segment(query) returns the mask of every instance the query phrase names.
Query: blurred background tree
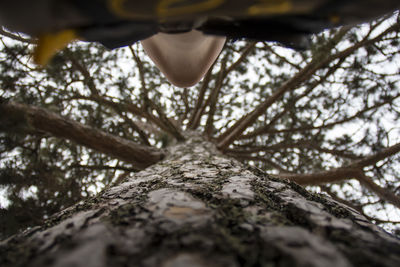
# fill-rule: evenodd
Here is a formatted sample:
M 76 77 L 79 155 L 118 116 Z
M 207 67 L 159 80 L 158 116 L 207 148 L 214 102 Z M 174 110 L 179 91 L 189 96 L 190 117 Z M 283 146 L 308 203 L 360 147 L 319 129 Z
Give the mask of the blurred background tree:
M 352 29 L 345 27 L 324 32 L 312 38 L 312 49 L 305 51 L 295 51 L 273 43 L 240 40 L 228 41 L 219 57 L 202 82 L 191 88 L 178 88 L 170 85 L 150 61 L 139 44 L 110 51 L 97 44 L 80 42 L 71 45 L 56 56 L 48 66 L 41 69 L 30 62 L 34 40 L 3 30 L 1 38 L 0 104 L 18 103 L 42 108 L 72 120 L 141 145 L 162 148 L 183 138 L 181 133 L 186 130 L 201 131 L 226 154 L 279 177 L 292 179 L 314 191 L 326 193 L 336 200 L 345 203 L 387 229 L 394 230 L 400 222 L 400 182 L 399 178 L 400 152 L 400 88 L 399 18 L 397 14 Z M 93 195 L 105 188 L 120 183 L 129 173 L 139 171 L 142 167 L 80 145 L 68 138 L 58 138 L 50 132 L 39 129 L 20 129 L 18 125 L 3 122 L 13 116 L 3 108 L 0 115 L 0 211 L 1 239 L 26 227 L 39 224 L 55 212 Z

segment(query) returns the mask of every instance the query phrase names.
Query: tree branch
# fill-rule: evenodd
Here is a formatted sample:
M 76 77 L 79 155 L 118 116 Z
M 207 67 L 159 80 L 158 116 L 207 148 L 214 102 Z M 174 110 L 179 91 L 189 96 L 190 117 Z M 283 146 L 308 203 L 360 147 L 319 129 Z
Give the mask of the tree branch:
M 254 49 L 257 42 L 251 42 L 245 47 L 243 52 L 239 58 L 227 69 L 222 73 L 220 71 L 220 76 L 218 76 L 217 85 L 220 84 L 222 89 L 224 80 L 228 75 L 231 72 L 244 61 L 249 53 Z M 210 96 L 205 103 L 201 107 L 196 104 L 197 112 L 193 114 L 192 118 L 193 122 L 191 125 L 191 129 L 196 129 L 200 122 L 201 117 L 204 113 L 206 107 L 210 105 L 210 101 L 211 102 L 215 102 L 218 101 Z M 210 77 L 206 76 L 205 80 L 208 83 L 203 83 L 203 86 L 200 92 L 201 100 L 197 102 L 202 104 L 204 100 L 203 100 L 205 89 L 204 85 L 208 85 Z M 208 120 L 208 125 L 210 125 L 212 119 L 209 115 Z M 226 57 L 223 61 L 223 64 L 226 65 Z M 214 113 L 211 106 L 210 106 L 210 110 Z M 210 74 L 211 76 L 211 71 L 206 75 Z M 220 88 L 216 86 L 215 88 Z
M 140 59 L 136 54 L 132 46 L 129 46 L 129 48 L 134 59 L 136 63 L 138 71 L 139 71 L 139 75 L 142 87 L 141 88 L 141 97 L 143 104 L 143 109 L 147 110 L 147 101 L 149 98 L 148 93 L 148 89 L 146 83 L 145 77 L 145 73 L 142 61 Z
M 21 131 L 45 132 L 59 138 L 70 140 L 79 144 L 133 164 L 137 169 L 143 169 L 157 162 L 163 158 L 164 154 L 159 150 L 140 145 L 125 139 L 104 132 L 65 118 L 38 107 L 33 107 L 17 103 L 10 102 L 0 104 L 0 120 L 2 124 L 0 130 L 7 131 Z
M 182 98 L 184 103 L 185 109 L 183 116 L 180 119 L 181 125 L 183 125 L 183 121 L 186 120 L 190 112 L 190 108 L 188 92 L 188 88 L 184 88 L 183 91 Z
M 388 190 L 381 187 L 373 182 L 371 178 L 367 177 L 362 169 L 364 167 L 376 164 L 379 161 L 396 154 L 400 151 L 400 142 L 379 152 L 371 156 L 365 157 L 365 158 L 354 162 L 347 166 L 342 167 L 320 172 L 308 174 L 282 173 L 277 175 L 277 177 L 291 180 L 303 185 L 319 185 L 321 184 L 337 182 L 354 178 L 358 180 L 363 185 L 370 189 L 380 197 L 385 200 L 400 208 L 400 198 Z
M 394 155 L 400 152 L 400 143 L 398 143 L 394 145 L 386 148 L 374 154 L 375 155 L 368 156 L 355 162 L 351 164 L 351 167 L 358 168 L 362 168 L 368 166 L 374 165 L 379 161 Z
M 201 88 L 200 88 L 195 107 L 193 111 L 189 120 L 188 127 L 188 129 L 195 130 L 199 126 L 200 122 L 200 120 L 204 112 L 206 105 L 204 104 L 204 100 L 205 92 L 207 91 L 209 83 L 211 79 L 212 72 L 215 65 L 215 61 L 214 64 L 211 66 L 203 80 Z
M 359 176 L 359 172 L 363 167 L 370 166 L 375 164 L 379 161 L 394 155 L 400 151 L 400 143 L 399 143 L 382 150 L 373 155 L 365 157 L 363 159 L 355 161 L 349 165 L 325 171 L 309 174 L 279 174 L 278 177 L 289 179 L 303 185 L 316 185 L 326 183 L 330 183 L 337 182 L 352 178 L 355 178 Z
M 75 68 L 83 75 L 84 79 L 84 81 L 87 85 L 90 91 L 93 96 L 99 96 L 99 92 L 96 87 L 94 81 L 86 67 L 81 64 L 74 56 L 71 51 L 70 52 L 67 48 L 65 51 L 66 52 L 65 54 Z
M 327 72 L 321 79 L 317 80 L 310 85 L 309 84 L 308 88 L 305 92 L 298 96 L 292 101 L 286 104 L 283 111 L 278 114 L 266 125 L 254 130 L 254 131 L 245 135 L 240 136 L 238 139 L 246 139 L 255 137 L 263 134 L 268 132 L 268 130 L 272 128 L 274 124 L 288 112 L 295 107 L 295 104 L 300 100 L 310 94 L 316 87 L 324 82 L 330 76 L 336 72 L 336 71 L 342 64 L 345 60 L 345 58 L 341 58 L 338 62 L 337 64 L 330 68 Z
M 253 50 L 254 50 L 255 46 L 258 43 L 256 42 L 250 42 L 244 49 L 243 53 L 241 55 L 232 65 L 228 67 L 226 71 L 226 75 L 225 76 L 227 75 L 241 64 L 246 58 L 249 53 Z
M 387 104 L 391 104 L 394 100 L 400 97 L 400 94 L 398 94 L 392 97 L 391 97 L 386 100 L 376 104 L 372 106 L 359 111 L 353 115 L 349 117 L 333 122 L 326 124 L 321 125 L 319 126 L 315 126 L 311 125 L 302 127 L 287 129 L 278 130 L 272 129 L 263 129 L 266 131 L 261 131 L 261 129 L 257 130 L 247 135 L 243 135 L 240 139 L 245 139 L 245 137 L 252 135 L 257 131 L 258 136 L 259 135 L 264 134 L 274 134 L 281 133 L 296 132 L 300 132 L 314 130 L 328 129 L 333 127 L 353 120 L 359 117 L 365 113 L 372 110 L 376 109 Z
M 327 183 L 331 183 L 338 182 L 356 177 L 358 173 L 358 169 L 341 167 L 342 168 L 337 168 L 326 171 L 324 171 L 308 174 L 284 173 L 276 175 L 278 177 L 284 179 L 288 179 L 293 181 L 301 185 L 318 185 Z
M 242 160 L 251 161 L 259 161 L 264 162 L 269 165 L 273 168 L 276 169 L 282 173 L 292 173 L 282 167 L 278 164 L 274 162 L 265 156 L 254 156 L 239 154 L 232 153 L 228 153 L 227 155 L 236 158 L 237 160 L 244 161 Z
M 300 67 L 298 65 L 291 62 L 286 58 L 280 55 L 276 52 L 275 51 L 268 42 L 263 42 L 264 46 L 265 49 L 269 51 L 278 58 L 284 62 L 288 64 L 294 68 L 298 70 L 300 70 Z
M 11 39 L 22 42 L 30 44 L 35 44 L 37 43 L 35 39 L 31 38 L 24 38 L 19 35 L 20 34 L 15 34 L 4 29 L 4 27 L 0 27 L 0 34 Z
M 148 100 L 148 104 L 149 103 L 151 108 L 153 108 L 158 114 L 161 121 L 165 126 L 166 131 L 176 138 L 179 141 L 184 141 L 185 139 L 184 137 L 178 129 L 179 128 L 175 126 L 165 114 L 161 108 L 152 101 L 150 100 Z
M 130 168 L 117 166 L 99 165 L 87 165 L 73 164 L 68 166 L 70 168 L 76 168 L 92 170 L 119 170 L 124 171 L 129 173 L 132 172 L 136 172 L 139 170 L 135 168 Z
M 149 98 L 149 93 L 148 95 L 149 90 L 147 87 L 144 74 L 145 73 L 142 61 L 140 59 L 135 52 L 132 47 L 133 46 L 129 46 L 129 48 L 134 59 L 138 67 L 139 73 L 140 78 L 142 86 L 142 90 L 143 110 L 147 110 L 148 106 L 149 106 L 156 111 L 159 116 L 160 122 L 164 125 L 163 129 L 173 136 L 179 141 L 183 141 L 184 139 L 183 135 L 180 132 L 177 128 L 170 120 L 165 114 L 161 108 Z
M 231 128 L 227 130 L 228 133 L 224 139 L 218 138 L 218 143 L 217 147 L 221 150 L 224 150 L 246 130 L 250 126 L 256 121 L 258 117 L 262 115 L 270 106 L 284 95 L 284 93 L 297 87 L 301 83 L 305 80 L 309 78 L 319 67 L 319 61 L 313 61 L 300 71 L 291 79 L 285 83 L 268 98 L 263 102 L 258 105 L 253 111 L 243 117 L 243 119 L 239 119 L 238 123 L 234 124 Z
M 382 199 L 386 200 L 387 201 L 395 206 L 400 209 L 400 197 L 396 195 L 389 190 L 381 187 L 374 182 L 371 178 L 366 176 L 364 172 L 360 170 L 357 175 L 356 178 L 361 184 L 369 189 L 376 194 Z
M 338 156 L 342 158 L 346 158 L 356 160 L 360 159 L 360 156 L 347 152 L 343 150 L 331 149 L 324 148 L 317 145 L 312 141 L 306 140 L 302 140 L 304 141 L 300 141 L 292 143 L 285 141 L 273 145 L 267 146 L 256 146 L 250 147 L 243 149 L 237 148 L 227 149 L 226 152 L 228 153 L 232 153 L 240 155 L 246 155 L 254 153 L 263 152 L 270 152 L 279 151 L 283 149 L 292 148 L 306 148 L 329 154 Z
M 143 109 L 132 103 L 119 102 L 119 103 L 110 100 L 100 96 L 91 96 L 87 97 L 87 96 L 78 95 L 73 98 L 76 99 L 80 99 L 93 101 L 97 103 L 106 105 L 112 108 L 116 111 L 118 112 L 123 111 L 125 111 L 143 118 L 145 118 L 150 122 L 154 123 L 156 125 L 161 129 L 167 132 L 168 132 L 172 131 L 161 121 L 161 119 L 151 114 L 146 110 Z
M 130 126 L 131 126 L 133 130 L 137 132 L 139 136 L 142 141 L 146 146 L 150 146 L 149 139 L 148 141 L 148 137 L 146 134 L 134 121 L 129 118 L 128 117 L 127 115 L 120 111 L 117 112 L 124 118 L 125 122 L 126 123 Z
M 137 65 L 139 72 L 140 79 L 141 81 L 142 87 L 146 92 L 147 90 L 147 88 L 144 75 L 144 69 L 143 64 L 139 57 L 136 55 L 135 51 L 134 51 L 132 46 L 129 46 L 129 48 L 134 59 Z
M 279 99 L 288 91 L 293 90 L 305 81 L 309 79 L 316 71 L 327 65 L 334 60 L 347 57 L 364 45 L 368 45 L 380 40 L 387 34 L 399 29 L 399 23 L 396 23 L 375 37 L 375 38 L 364 40 L 344 50 L 332 55 L 329 55 L 330 50 L 342 39 L 349 29 L 347 27 L 343 27 L 334 38 L 331 39 L 324 47 L 320 49 L 321 53 L 316 56 L 311 62 L 285 83 L 268 98 L 257 106 L 254 110 L 246 115 L 230 128 L 226 131 L 230 134 L 223 134 L 224 138 L 219 137 L 217 146 L 220 150 L 224 150 L 246 130 L 250 126 L 256 121 L 258 117 L 265 113 L 268 108 Z
M 295 75 L 289 80 L 287 81 L 277 90 L 268 98 L 263 102 L 258 105 L 253 111 L 244 116 L 227 131 L 229 134 L 222 133 L 223 138 L 219 137 L 217 146 L 220 150 L 224 150 L 246 130 L 250 126 L 256 121 L 258 117 L 265 113 L 268 108 L 279 99 L 288 91 L 296 88 L 302 83 L 310 78 L 317 70 L 326 65 L 330 63 L 333 59 L 323 52 L 317 56 L 309 63 Z M 327 44 L 325 46 L 321 51 L 329 50 L 336 45 L 336 44 L 344 35 L 346 31 L 345 32 L 341 32 Z
M 222 60 L 221 66 L 216 84 L 209 97 L 209 108 L 207 120 L 205 128 L 205 132 L 208 137 L 210 137 L 213 135 L 214 127 L 214 116 L 216 109 L 217 102 L 219 97 L 219 94 L 223 85 L 223 82 L 226 77 L 228 73 L 225 71 L 226 67 L 226 63 L 227 57 Z
M 330 187 L 326 185 L 322 185 L 321 187 L 320 185 L 321 190 L 329 195 L 332 199 L 349 207 L 353 209 L 361 214 L 365 216 L 365 215 L 363 211 L 362 206 L 357 204 L 357 205 L 347 200 L 338 197 L 336 193 L 332 191 Z

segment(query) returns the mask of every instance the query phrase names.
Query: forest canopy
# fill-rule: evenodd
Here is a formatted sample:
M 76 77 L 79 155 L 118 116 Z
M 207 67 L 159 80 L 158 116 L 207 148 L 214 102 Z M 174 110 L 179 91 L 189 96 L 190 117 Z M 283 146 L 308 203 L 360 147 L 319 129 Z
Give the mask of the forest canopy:
M 360 212 L 378 224 L 394 229 L 400 224 L 400 183 L 399 179 L 400 149 L 400 53 L 400 24 L 398 13 L 370 23 L 352 28 L 348 27 L 333 29 L 312 37 L 312 48 L 303 52 L 286 48 L 277 43 L 229 40 L 217 60 L 200 83 L 192 88 L 173 87 L 154 66 L 138 44 L 110 51 L 98 44 L 79 42 L 70 45 L 54 57 L 44 69 L 32 63 L 31 57 L 35 41 L 25 36 L 2 29 L 0 43 L 1 48 L 0 107 L 0 221 L 2 238 L 25 227 L 39 224 L 54 213 L 102 190 L 119 183 L 132 172 L 137 172 L 162 159 L 164 147 L 184 139 L 183 131 L 200 131 L 225 154 L 283 179 L 290 179 L 315 191 L 322 192 Z

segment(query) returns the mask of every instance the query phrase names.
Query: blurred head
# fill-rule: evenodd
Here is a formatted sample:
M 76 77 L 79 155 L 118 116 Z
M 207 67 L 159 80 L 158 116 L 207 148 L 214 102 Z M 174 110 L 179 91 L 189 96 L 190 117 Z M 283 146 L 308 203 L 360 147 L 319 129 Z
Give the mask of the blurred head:
M 171 83 L 179 87 L 189 87 L 194 85 L 199 82 L 214 62 L 224 46 L 226 37 L 218 37 L 205 35 L 198 31 L 193 30 L 187 33 L 171 34 L 159 33 L 147 39 L 141 41 L 143 47 L 145 51 L 155 64 Z

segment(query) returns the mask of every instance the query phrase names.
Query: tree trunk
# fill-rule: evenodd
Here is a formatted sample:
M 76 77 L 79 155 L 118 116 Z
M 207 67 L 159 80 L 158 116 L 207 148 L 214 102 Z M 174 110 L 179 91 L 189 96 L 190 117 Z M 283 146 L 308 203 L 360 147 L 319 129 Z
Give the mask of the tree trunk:
M 216 150 L 215 146 L 192 133 L 186 142 L 170 148 L 164 160 L 133 175 L 124 183 L 106 190 L 97 196 L 67 209 L 49 219 L 45 225 L 33 228 L 0 243 L 0 266 L 80 266 L 85 267 L 120 266 L 300 266 L 400 266 L 400 240 L 369 222 L 355 211 L 323 196 L 309 193 L 297 184 L 267 176 L 259 170 L 244 166 L 234 160 L 225 157 Z

